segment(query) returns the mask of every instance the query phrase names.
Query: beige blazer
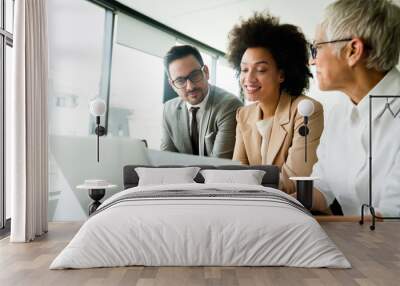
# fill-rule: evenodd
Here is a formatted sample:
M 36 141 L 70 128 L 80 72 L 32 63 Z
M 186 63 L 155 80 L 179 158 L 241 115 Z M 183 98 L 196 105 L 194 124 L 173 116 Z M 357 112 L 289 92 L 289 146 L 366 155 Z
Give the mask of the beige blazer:
M 262 162 L 261 149 L 262 138 L 256 126 L 256 122 L 262 119 L 262 113 L 261 109 L 257 103 L 243 107 L 238 109 L 236 116 L 237 123 L 236 132 L 236 140 L 234 149 L 233 160 L 239 160 L 241 163 L 251 165 L 272 164 L 281 167 L 280 185 L 280 189 L 288 193 L 295 193 L 295 184 L 288 178 L 292 176 L 306 176 L 310 175 L 314 164 L 317 160 L 316 151 L 323 128 L 323 109 L 320 103 L 308 97 L 304 96 L 293 97 L 283 93 L 280 98 L 275 114 L 267 151 L 266 160 Z M 307 162 L 305 162 L 305 139 L 299 134 L 298 129 L 303 125 L 303 117 L 297 112 L 297 104 L 303 99 L 310 99 L 314 102 L 315 109 L 314 113 L 310 116 L 308 124 L 310 131 L 307 137 Z

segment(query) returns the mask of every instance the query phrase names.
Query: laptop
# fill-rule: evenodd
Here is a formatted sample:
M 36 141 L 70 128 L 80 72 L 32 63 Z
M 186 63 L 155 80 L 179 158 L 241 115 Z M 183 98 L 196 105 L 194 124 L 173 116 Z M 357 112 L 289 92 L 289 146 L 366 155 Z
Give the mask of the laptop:
M 242 164 L 238 161 L 234 161 L 229 159 L 225 159 L 212 157 L 199 156 L 195 155 L 187 154 L 172 152 L 149 149 L 148 152 L 148 157 L 153 165 L 212 165 L 216 166 L 223 165 L 238 165 Z
M 123 167 L 130 164 L 147 165 L 152 164 L 148 155 L 145 143 L 138 139 L 115 137 L 101 137 L 99 141 L 99 162 L 97 162 L 97 136 L 73 136 L 51 135 L 49 141 L 50 155 L 56 165 L 58 171 L 64 176 L 71 188 L 83 183 L 85 179 L 103 179 L 108 181 L 121 187 L 123 186 Z

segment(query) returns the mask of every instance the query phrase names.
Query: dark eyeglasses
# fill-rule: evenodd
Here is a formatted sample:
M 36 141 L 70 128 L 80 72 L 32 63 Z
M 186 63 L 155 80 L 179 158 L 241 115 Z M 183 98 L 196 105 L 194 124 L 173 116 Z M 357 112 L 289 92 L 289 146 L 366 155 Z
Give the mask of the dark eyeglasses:
M 172 84 L 177 88 L 180 89 L 185 88 L 187 84 L 187 80 L 189 80 L 193 83 L 195 83 L 199 82 L 204 79 L 204 74 L 203 72 L 204 66 L 200 67 L 202 68 L 192 71 L 188 76 L 184 77 L 179 77 L 174 80 L 171 80 Z
M 343 42 L 347 41 L 351 41 L 352 39 L 353 38 L 348 38 L 346 39 L 341 39 L 329 41 L 317 43 L 310 44 L 309 49 L 310 47 L 310 52 L 313 59 L 316 59 L 317 53 L 317 47 L 320 45 L 332 43 Z

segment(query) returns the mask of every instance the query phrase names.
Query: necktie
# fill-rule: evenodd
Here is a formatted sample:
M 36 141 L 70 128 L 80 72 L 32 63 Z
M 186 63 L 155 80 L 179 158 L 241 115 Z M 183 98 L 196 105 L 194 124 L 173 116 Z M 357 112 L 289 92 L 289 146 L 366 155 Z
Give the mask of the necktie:
M 190 110 L 192 115 L 191 122 L 191 140 L 193 152 L 194 155 L 199 155 L 199 136 L 198 131 L 196 114 L 199 109 L 199 107 L 191 107 Z

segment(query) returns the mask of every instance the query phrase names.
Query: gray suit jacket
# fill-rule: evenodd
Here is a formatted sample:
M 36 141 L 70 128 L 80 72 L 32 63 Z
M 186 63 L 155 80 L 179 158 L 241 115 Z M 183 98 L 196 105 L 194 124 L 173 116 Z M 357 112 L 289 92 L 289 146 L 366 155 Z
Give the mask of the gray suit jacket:
M 215 86 L 209 85 L 210 91 L 209 97 L 205 107 L 205 111 L 202 117 L 199 128 L 199 155 L 232 159 L 235 140 L 236 119 L 235 115 L 238 108 L 243 105 L 238 98 L 224 90 Z M 163 133 L 161 146 L 161 150 L 183 153 L 193 154 L 190 138 L 189 127 L 189 114 L 185 102 L 178 97 L 168 101 L 164 104 L 163 121 Z

